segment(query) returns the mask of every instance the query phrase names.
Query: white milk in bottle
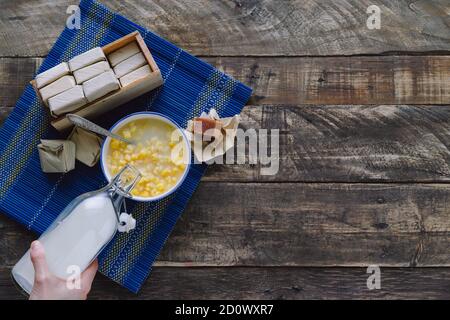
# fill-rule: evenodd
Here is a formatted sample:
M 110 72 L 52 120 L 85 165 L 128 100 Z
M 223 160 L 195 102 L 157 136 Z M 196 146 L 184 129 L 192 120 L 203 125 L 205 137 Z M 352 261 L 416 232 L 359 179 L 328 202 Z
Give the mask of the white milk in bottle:
M 123 204 L 125 196 L 130 196 L 130 192 L 140 178 L 140 173 L 134 168 L 127 166 L 117 175 L 109 185 L 97 191 L 87 193 L 78 197 L 69 204 L 39 239 L 45 249 L 46 260 L 50 270 L 53 274 L 62 279 L 66 279 L 73 274 L 74 270 L 84 271 L 113 237 L 116 233 L 120 222 L 120 209 Z M 29 294 L 31 292 L 34 280 L 34 269 L 30 257 L 29 249 L 12 270 L 13 279 Z

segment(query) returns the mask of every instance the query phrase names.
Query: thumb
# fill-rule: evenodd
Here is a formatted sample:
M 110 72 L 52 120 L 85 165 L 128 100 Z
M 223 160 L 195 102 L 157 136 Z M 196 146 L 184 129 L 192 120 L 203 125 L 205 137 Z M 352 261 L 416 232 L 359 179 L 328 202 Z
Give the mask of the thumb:
M 42 244 L 38 241 L 34 241 L 31 245 L 30 254 L 31 259 L 35 272 L 35 281 L 40 282 L 44 281 L 48 276 L 49 275 L 48 266 L 45 257 L 45 250 Z

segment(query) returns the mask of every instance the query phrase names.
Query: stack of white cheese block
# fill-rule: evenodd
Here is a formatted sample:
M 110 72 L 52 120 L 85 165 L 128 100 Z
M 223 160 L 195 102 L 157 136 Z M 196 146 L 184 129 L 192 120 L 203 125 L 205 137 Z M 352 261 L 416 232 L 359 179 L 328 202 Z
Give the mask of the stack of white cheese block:
M 103 97 L 112 92 L 128 85 L 151 74 L 151 70 L 136 41 L 129 44 L 113 52 L 106 58 L 102 48 L 98 47 L 88 51 L 71 59 L 68 63 L 64 62 L 36 76 L 35 83 L 43 101 L 47 105 L 54 116 L 58 116 L 78 109 L 85 105 Z
M 151 74 L 151 70 L 149 66 L 145 57 L 138 46 L 137 42 L 131 42 L 131 43 L 115 51 L 108 55 L 108 59 L 110 63 L 114 70 L 115 75 L 119 79 L 122 86 L 124 87 L 134 82 Z

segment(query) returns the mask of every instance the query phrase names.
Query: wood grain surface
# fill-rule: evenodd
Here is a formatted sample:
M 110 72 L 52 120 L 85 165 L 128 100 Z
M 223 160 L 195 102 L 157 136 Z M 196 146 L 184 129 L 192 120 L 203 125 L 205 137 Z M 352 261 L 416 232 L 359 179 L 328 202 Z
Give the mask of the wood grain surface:
M 273 59 L 265 57 L 253 57 L 244 59 L 237 57 L 205 57 L 206 61 L 255 89 L 249 105 L 258 105 L 275 104 L 279 105 L 318 104 L 368 104 L 372 105 L 381 104 L 450 104 L 450 56 L 380 56 L 362 57 L 288 57 Z M 23 89 L 24 85 L 32 79 L 43 58 L 0 58 L 0 92 L 4 93 L 0 98 L 0 108 L 13 106 Z
M 174 229 L 161 254 L 157 265 L 171 266 L 365 266 L 372 264 L 387 266 L 449 266 L 450 254 L 447 245 L 450 239 L 450 184 L 351 184 L 233 183 L 222 183 L 204 182 L 200 186 Z M 1 252 L 0 265 L 12 266 L 26 250 L 34 235 L 22 232 L 20 226 L 1 216 L 0 223 L 0 246 Z
M 450 51 L 450 30 L 448 0 L 348 0 L 332 1 L 310 0 L 279 1 L 275 0 L 192 0 L 188 1 L 172 0 L 153 1 L 143 0 L 126 1 L 116 0 L 103 1 L 108 7 L 124 15 L 135 22 L 150 29 L 196 55 L 234 56 L 289 55 L 336 55 L 377 54 L 395 51 L 421 52 L 426 51 Z M 0 56 L 45 56 L 62 30 L 68 17 L 66 9 L 75 2 L 68 0 L 9 0 L 3 3 L 0 12 Z M 381 29 L 368 30 L 366 23 L 369 16 L 366 12 L 369 5 L 378 5 L 381 11 Z
M 450 299 L 450 270 L 442 268 L 381 268 L 381 290 L 368 290 L 366 283 L 368 276 L 366 268 L 295 268 L 290 267 L 268 268 L 189 268 L 155 267 L 152 272 L 151 277 L 138 295 L 131 293 L 100 274 L 97 275 L 89 298 L 94 300 L 125 299 L 149 299 L 153 300 L 172 299 L 185 299 L 189 300 L 204 299 L 343 299 Z M 9 268 L 0 268 L 0 299 L 22 299 L 26 298 L 15 288 L 11 280 Z
M 264 175 L 262 169 L 270 166 L 260 164 L 250 165 L 247 158 L 247 165 L 214 165 L 209 168 L 205 180 L 223 181 L 322 182 L 424 182 L 450 181 L 450 106 L 416 106 L 402 105 L 390 106 L 386 105 L 376 106 L 317 106 L 248 106 L 243 110 L 241 129 L 267 129 L 272 134 L 274 129 L 279 129 L 279 151 L 273 148 L 269 154 L 273 154 L 274 163 L 279 158 L 279 170 L 273 175 Z M 270 141 L 275 138 L 266 138 Z
M 167 242 L 150 277 L 137 296 L 100 275 L 95 282 L 90 299 L 439 299 L 450 299 L 450 74 L 450 3 L 446 0 L 344 0 L 340 1 L 302 0 L 285 1 L 267 0 L 163 0 L 100 1 L 254 88 L 254 94 L 242 113 L 241 129 L 279 129 L 278 173 L 271 176 L 261 175 L 262 164 L 211 165 Z M 5 0 L 0 9 L 0 125 L 12 110 L 24 87 L 32 78 L 64 26 L 69 0 Z M 0 299 L 23 299 L 10 280 L 10 270 L 36 236 L 2 215 L 0 219 Z M 382 265 L 382 290 L 368 290 L 366 267 L 371 264 Z M 369 30 L 366 26 L 368 5 L 378 5 L 381 10 L 381 30 Z
M 13 108 L 23 91 L 25 86 L 32 80 L 35 73 L 42 62 L 42 59 L 24 58 L 0 58 L 0 109 L 2 113 L 0 117 L 0 121 L 3 121 L 7 112 Z
M 254 57 L 243 59 L 235 57 L 206 58 L 207 61 L 251 86 L 255 90 L 250 104 L 355 104 L 450 104 L 450 56 L 393 56 L 323 57 L 281 57 L 276 59 L 264 57 Z

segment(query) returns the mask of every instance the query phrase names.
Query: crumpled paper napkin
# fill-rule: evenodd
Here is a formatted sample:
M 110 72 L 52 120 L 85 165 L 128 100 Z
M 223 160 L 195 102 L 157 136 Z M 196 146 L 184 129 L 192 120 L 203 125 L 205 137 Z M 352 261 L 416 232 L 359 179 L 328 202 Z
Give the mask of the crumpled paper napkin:
M 200 117 L 189 120 L 185 132 L 187 138 L 191 141 L 194 154 L 199 162 L 207 162 L 211 161 L 215 158 L 223 155 L 234 146 L 234 142 L 240 120 L 240 116 L 236 115 L 232 117 L 220 118 L 220 117 L 215 109 L 211 109 L 209 113 L 203 112 Z M 201 123 L 201 119 L 207 119 L 212 120 L 216 123 L 212 127 Z

